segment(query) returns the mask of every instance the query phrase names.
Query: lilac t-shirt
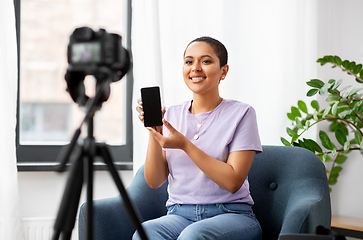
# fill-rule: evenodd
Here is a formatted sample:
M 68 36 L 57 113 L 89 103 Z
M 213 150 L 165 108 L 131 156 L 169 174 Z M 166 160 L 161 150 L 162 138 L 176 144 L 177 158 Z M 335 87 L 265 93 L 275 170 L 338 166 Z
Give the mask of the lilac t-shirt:
M 211 112 L 201 113 L 194 116 L 189 111 L 191 104 L 191 100 L 179 105 L 167 108 L 164 118 L 177 130 L 187 138 L 195 145 L 207 154 L 221 161 L 226 162 L 230 152 L 245 150 L 254 150 L 258 153 L 262 152 L 262 148 L 258 132 L 255 110 L 249 105 L 233 100 L 229 100 L 223 99 L 221 103 Z M 254 203 L 249 191 L 249 184 L 247 178 L 239 190 L 233 194 L 218 185 L 210 179 L 200 170 L 183 150 L 177 149 L 163 149 L 166 153 L 166 157 L 169 169 L 168 185 L 169 198 L 166 204 L 168 206 L 175 204 L 204 204 L 227 203 L 235 203 L 239 202 L 253 205 Z M 202 125 L 198 134 L 199 138 L 195 141 L 196 127 L 199 121 Z M 168 130 L 164 125 L 163 130 L 165 136 L 170 135 Z

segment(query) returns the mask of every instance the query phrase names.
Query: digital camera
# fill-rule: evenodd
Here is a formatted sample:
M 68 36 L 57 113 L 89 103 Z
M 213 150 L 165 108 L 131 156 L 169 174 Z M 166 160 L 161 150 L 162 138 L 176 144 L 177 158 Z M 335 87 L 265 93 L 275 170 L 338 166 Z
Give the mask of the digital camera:
M 96 32 L 88 27 L 82 27 L 80 28 L 76 28 L 70 38 L 67 55 L 69 66 L 68 71 L 84 72 L 85 75 L 95 75 L 101 71 L 101 68 L 105 68 L 109 70 L 113 82 L 120 80 L 126 73 L 129 69 L 130 65 L 130 59 L 128 51 L 122 46 L 122 38 L 119 34 L 109 33 L 103 28 Z

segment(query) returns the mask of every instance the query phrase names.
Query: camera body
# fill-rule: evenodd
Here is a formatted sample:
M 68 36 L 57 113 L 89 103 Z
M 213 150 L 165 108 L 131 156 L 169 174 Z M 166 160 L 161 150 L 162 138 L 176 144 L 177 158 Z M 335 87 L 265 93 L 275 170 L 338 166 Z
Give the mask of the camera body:
M 130 61 L 128 51 L 122 47 L 122 38 L 119 34 L 109 33 L 104 29 L 100 29 L 96 32 L 88 27 L 82 27 L 80 28 L 76 28 L 70 38 L 67 54 L 67 57 L 69 65 L 68 71 L 82 72 L 86 75 L 96 75 L 100 72 L 107 71 L 112 75 L 111 80 L 114 82 L 120 80 L 126 73 L 129 69 L 130 65 Z
M 67 58 L 69 65 L 65 77 L 67 84 L 67 90 L 71 96 L 74 102 L 78 103 L 80 106 L 84 106 L 87 102 L 89 98 L 85 93 L 84 80 L 87 75 L 92 75 L 97 79 L 96 90 L 103 86 L 102 94 L 100 98 L 100 104 L 108 99 L 110 92 L 110 88 L 109 83 L 118 81 L 126 74 L 129 69 L 131 64 L 129 53 L 122 45 L 122 39 L 120 35 L 112 33 L 108 33 L 103 28 L 96 32 L 88 27 L 82 27 L 80 28 L 76 28 L 70 37 L 67 52 Z

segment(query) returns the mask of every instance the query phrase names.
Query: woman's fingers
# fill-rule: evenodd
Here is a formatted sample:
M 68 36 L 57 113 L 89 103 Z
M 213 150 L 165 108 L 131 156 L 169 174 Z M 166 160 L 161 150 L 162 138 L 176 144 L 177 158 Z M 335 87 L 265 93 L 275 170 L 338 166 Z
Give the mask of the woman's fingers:
M 176 131 L 172 125 L 164 119 L 163 120 L 162 119 L 163 123 L 168 130 L 172 133 L 172 132 Z
M 139 114 L 138 118 L 139 118 L 141 122 L 144 122 L 144 113 L 142 108 L 142 104 L 143 104 L 140 98 L 138 100 L 137 98 L 138 107 L 137 105 L 136 109 Z

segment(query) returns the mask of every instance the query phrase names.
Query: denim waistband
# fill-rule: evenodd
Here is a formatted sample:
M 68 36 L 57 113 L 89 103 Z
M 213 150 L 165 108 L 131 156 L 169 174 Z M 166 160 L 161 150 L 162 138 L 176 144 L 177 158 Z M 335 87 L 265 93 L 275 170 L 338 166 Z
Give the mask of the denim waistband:
M 168 208 L 168 214 L 174 214 L 179 215 L 188 219 L 191 221 L 197 221 L 208 218 L 218 215 L 223 214 L 245 214 L 249 216 L 254 217 L 252 209 L 250 205 L 243 203 L 219 203 L 217 204 L 175 204 L 169 207 Z

